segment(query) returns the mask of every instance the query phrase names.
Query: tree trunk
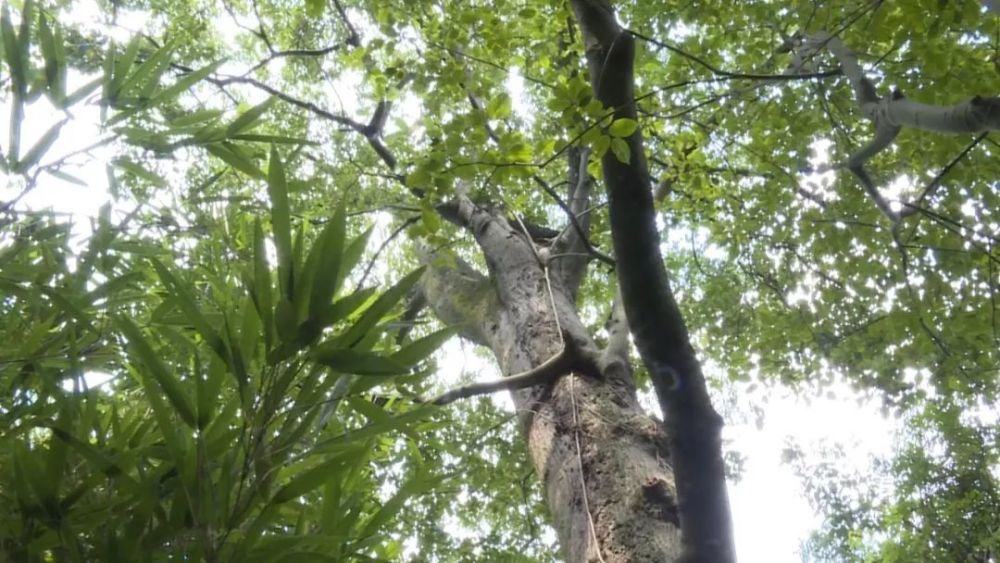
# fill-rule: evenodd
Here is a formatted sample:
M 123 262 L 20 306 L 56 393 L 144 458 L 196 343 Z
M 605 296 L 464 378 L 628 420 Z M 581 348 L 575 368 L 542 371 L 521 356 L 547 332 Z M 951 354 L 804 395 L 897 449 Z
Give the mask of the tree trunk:
M 501 217 L 460 197 L 451 218 L 474 234 L 491 273 L 488 278 L 454 257 L 433 256 L 422 287 L 429 304 L 442 321 L 462 326 L 464 336 L 491 349 L 503 373 L 509 375 L 527 371 L 558 355 L 566 345 L 576 359 L 561 373 L 552 374 L 546 383 L 512 392 L 532 462 L 545 489 L 545 498 L 566 559 L 570 562 L 673 562 L 681 555 L 681 538 L 676 506 L 674 481 L 661 423 L 643 413 L 637 401 L 622 318 L 610 328 L 612 344 L 600 352 L 576 313 L 574 293 L 583 269 L 560 260 L 580 260 L 579 254 L 567 253 L 561 258 L 553 251 L 578 245 L 580 240 L 559 239 L 548 248 L 539 246 Z

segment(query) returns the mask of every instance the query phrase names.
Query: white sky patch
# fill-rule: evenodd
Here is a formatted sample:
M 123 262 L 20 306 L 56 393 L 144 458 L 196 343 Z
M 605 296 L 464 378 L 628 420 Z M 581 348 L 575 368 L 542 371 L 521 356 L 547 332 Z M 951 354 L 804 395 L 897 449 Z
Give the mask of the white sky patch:
M 82 375 L 82 382 L 78 382 L 71 378 L 63 380 L 61 384 L 62 388 L 68 392 L 74 392 L 79 385 L 80 391 L 102 387 L 116 378 L 116 376 L 105 372 L 97 371 L 88 371 Z
M 516 66 L 512 66 L 509 70 L 505 85 L 512 102 L 511 106 L 514 114 L 525 122 L 528 127 L 533 123 L 535 112 L 525 92 L 525 82 L 524 77 L 520 68 Z
M 99 110 L 94 106 L 73 107 L 73 117 L 67 120 L 56 140 L 40 160 L 39 165 L 44 166 L 61 159 L 67 159 L 60 170 L 86 183 L 82 186 L 47 173 L 38 174 L 36 185 L 19 202 L 15 208 L 38 211 L 45 210 L 72 216 L 77 229 L 90 226 L 80 219 L 96 217 L 99 209 L 110 201 L 105 166 L 111 157 L 111 150 L 107 147 L 100 147 L 74 155 L 104 137 L 99 122 Z M 20 155 L 24 156 L 51 127 L 67 117 L 50 103 L 46 96 L 42 96 L 33 103 L 26 105 L 21 126 Z M 23 178 L 8 175 L 0 186 L 0 201 L 8 201 L 17 196 L 26 185 Z M 67 91 L 73 91 L 94 78 L 70 71 L 67 77 Z M 10 99 L 5 99 L 0 106 L 0 131 L 10 131 Z
M 813 171 L 803 174 L 798 174 L 801 187 L 825 201 L 835 201 L 840 197 L 834 187 L 834 182 L 836 178 L 836 172 L 831 169 L 830 152 L 833 142 L 829 139 L 821 138 L 815 140 L 810 144 L 811 154 L 808 160 L 809 165 Z M 808 200 L 802 200 L 803 205 L 816 206 L 816 203 Z
M 902 210 L 902 201 L 908 201 L 910 197 L 915 191 L 915 180 L 909 175 L 903 174 L 895 178 L 886 186 L 880 190 L 884 198 L 889 201 L 890 207 L 893 211 L 898 212 Z
M 768 563 L 802 561 L 801 545 L 823 521 L 803 495 L 802 484 L 792 469 L 781 460 L 789 444 L 800 444 L 808 456 L 809 449 L 840 443 L 849 454 L 845 459 L 845 471 L 867 471 L 872 457 L 890 456 L 894 443 L 895 421 L 882 416 L 875 402 L 863 399 L 841 381 L 831 386 L 829 395 L 821 398 L 806 399 L 784 389 L 774 388 L 753 392 L 748 384 L 737 384 L 737 393 L 747 401 L 756 395 L 763 403 L 763 419 L 744 422 L 732 422 L 724 428 L 724 440 L 744 456 L 744 471 L 742 480 L 730 484 L 730 497 L 733 513 L 737 552 L 742 563 Z

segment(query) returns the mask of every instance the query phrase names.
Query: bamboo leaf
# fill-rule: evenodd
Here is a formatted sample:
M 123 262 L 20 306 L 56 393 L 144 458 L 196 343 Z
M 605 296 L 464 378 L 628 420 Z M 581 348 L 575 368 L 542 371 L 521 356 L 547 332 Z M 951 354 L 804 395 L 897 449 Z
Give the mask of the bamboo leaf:
M 182 283 L 167 266 L 154 257 L 150 259 L 158 275 L 163 283 L 171 293 L 189 321 L 217 356 L 225 362 L 231 363 L 233 359 L 229 349 L 225 343 L 200 309 L 194 295 L 186 284 Z
M 340 266 L 335 284 L 335 291 L 339 292 L 347 276 L 358 264 L 367 246 L 367 244 L 373 231 L 373 227 L 367 230 L 349 243 L 343 253 Z
M 236 118 L 226 129 L 226 137 L 232 137 L 252 128 L 256 125 L 260 118 L 275 102 L 277 98 L 271 97 L 263 102 L 251 108 Z
M 152 395 L 159 397 L 159 392 L 146 377 L 147 373 L 153 377 L 162 393 L 166 396 L 174 410 L 186 424 L 193 428 L 197 427 L 195 412 L 178 379 L 173 376 L 170 371 L 153 349 L 139 328 L 126 317 L 116 317 L 115 323 L 129 341 L 133 351 L 147 370 L 135 370 L 147 392 L 152 403 L 153 399 Z
M 319 487 L 337 475 L 338 471 L 350 462 L 350 456 L 344 455 L 338 455 L 316 466 L 302 472 L 294 477 L 276 493 L 272 499 L 272 504 L 280 504 L 297 498 Z
M 458 327 L 448 327 L 421 338 L 407 345 L 389 357 L 394 361 L 408 368 L 413 366 L 429 357 L 442 345 L 453 336 L 458 333 Z
M 62 43 L 62 39 L 57 28 L 54 33 L 46 17 L 42 13 L 39 18 L 39 27 L 40 45 L 45 63 L 45 74 L 48 88 L 54 104 L 59 105 L 65 97 L 65 76 L 66 72 L 65 59 Z
M 117 57 L 114 50 L 109 50 L 107 56 L 112 63 L 109 96 L 112 100 L 116 99 L 124 84 L 127 76 L 136 60 L 139 53 L 140 42 L 142 38 L 140 34 L 136 34 L 130 41 L 121 57 Z
M 66 121 L 62 120 L 51 126 L 36 143 L 24 156 L 18 164 L 18 170 L 25 171 L 36 165 L 39 161 L 48 151 L 56 140 L 62 128 Z
M 257 134 L 236 134 L 229 137 L 233 140 L 239 140 L 249 142 L 259 142 L 272 144 L 305 145 L 317 146 L 319 143 L 305 139 L 295 138 L 277 135 Z
M 419 280 L 425 268 L 421 267 L 403 278 L 379 297 L 348 330 L 328 341 L 336 347 L 344 348 L 353 346 L 370 332 L 404 297 Z
M 408 370 L 405 366 L 389 357 L 370 352 L 358 351 L 347 348 L 340 348 L 333 345 L 324 345 L 314 350 L 311 356 L 314 360 L 338 372 L 348 374 L 380 376 L 405 374 Z
M 9 5 L 6 1 L 0 9 L 0 33 L 2 37 L 5 59 L 7 63 L 13 83 L 13 89 L 23 95 L 27 90 L 26 68 L 27 62 L 21 58 L 22 52 L 17 34 L 14 28 L 10 16 Z
M 293 297 L 291 225 L 286 178 L 284 168 L 276 148 L 272 146 L 267 181 L 269 194 L 271 201 L 271 220 L 278 260 L 279 286 L 283 296 L 290 301 Z
M 346 228 L 346 211 L 342 204 L 335 212 L 314 245 L 313 252 L 319 251 L 318 256 L 318 263 L 311 286 L 311 294 L 309 300 L 309 316 L 318 319 L 331 303 L 336 292 L 338 277 L 340 272 Z
M 96 90 L 103 82 L 103 77 L 98 77 L 86 83 L 65 98 L 59 106 L 64 109 L 72 106 Z
M 116 98 L 121 101 L 122 96 L 141 98 L 147 98 L 152 91 L 159 83 L 163 73 L 168 69 L 169 61 L 173 54 L 173 45 L 169 43 L 158 49 L 150 56 L 132 73 L 123 81 L 115 93 Z
M 254 252 L 253 283 L 251 291 L 263 328 L 266 347 L 270 349 L 274 342 L 274 311 L 271 272 L 267 260 L 264 235 L 260 219 L 254 221 Z
M 149 102 L 150 105 L 155 105 L 172 99 L 181 93 L 186 91 L 209 75 L 221 66 L 226 61 L 220 60 L 198 70 L 188 73 L 172 85 L 157 93 Z
M 253 161 L 249 159 L 241 153 L 234 150 L 232 144 L 224 143 L 214 143 L 205 145 L 206 150 L 211 154 L 219 158 L 237 170 L 254 178 L 263 178 L 264 175 Z

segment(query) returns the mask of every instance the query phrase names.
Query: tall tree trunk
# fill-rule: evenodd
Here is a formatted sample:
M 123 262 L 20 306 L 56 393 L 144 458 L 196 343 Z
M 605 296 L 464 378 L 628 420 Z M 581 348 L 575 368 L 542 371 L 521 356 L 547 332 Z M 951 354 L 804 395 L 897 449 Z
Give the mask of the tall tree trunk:
M 637 348 L 652 381 L 663 412 L 677 489 L 677 501 L 684 546 L 682 560 L 689 563 L 726 563 L 735 560 L 730 513 L 721 448 L 722 419 L 712 406 L 698 359 L 691 344 L 687 327 L 673 294 L 659 247 L 660 238 L 656 225 L 650 177 L 640 128 L 628 137 L 629 159 L 623 160 L 610 150 L 602 158 L 602 168 L 609 204 L 609 215 L 616 260 L 616 272 L 629 326 Z M 606 107 L 613 109 L 613 119 L 638 119 L 634 90 L 635 37 L 619 25 L 609 0 L 571 0 L 571 4 L 582 33 L 594 96 Z
M 463 327 L 463 336 L 491 349 L 504 374 L 522 373 L 555 357 L 567 346 L 573 358 L 560 373 L 552 373 L 545 383 L 512 392 L 532 462 L 545 489 L 545 498 L 567 562 L 671 562 L 682 554 L 673 477 L 661 423 L 643 413 L 636 398 L 623 319 L 610 328 L 611 344 L 600 352 L 576 313 L 574 293 L 583 269 L 544 255 L 563 246 L 579 245 L 579 240 L 559 239 L 549 249 L 538 246 L 504 219 L 459 197 L 450 217 L 474 235 L 489 267 L 489 278 L 454 257 L 431 257 L 422 287 L 430 306 L 443 321 Z M 579 260 L 579 253 L 565 253 L 565 260 Z

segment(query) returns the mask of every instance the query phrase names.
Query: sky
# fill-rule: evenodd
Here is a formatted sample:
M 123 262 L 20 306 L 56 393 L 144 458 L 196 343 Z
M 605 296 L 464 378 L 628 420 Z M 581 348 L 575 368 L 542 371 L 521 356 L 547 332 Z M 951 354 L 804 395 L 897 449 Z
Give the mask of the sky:
M 739 453 L 744 463 L 740 478 L 729 483 L 739 561 L 746 563 L 777 563 L 801 561 L 800 545 L 822 521 L 804 496 L 800 480 L 782 460 L 791 444 L 799 447 L 807 454 L 838 443 L 846 453 L 845 467 L 865 471 L 875 456 L 887 456 L 892 452 L 893 438 L 898 422 L 880 415 L 878 405 L 857 395 L 844 383 L 831 385 L 821 396 L 808 399 L 782 388 L 732 384 L 716 400 L 728 422 L 723 433 L 727 448 Z M 20 209 L 48 209 L 74 217 L 78 236 L 85 236 L 100 207 L 110 201 L 104 167 L 114 151 L 104 147 L 79 160 L 79 167 L 65 170 L 88 182 L 87 188 L 49 176 L 41 176 L 39 186 L 21 201 Z M 469 377 L 479 380 L 497 378 L 496 366 L 476 355 L 470 345 L 455 341 L 446 344 L 439 354 L 441 370 L 438 376 L 442 387 L 451 386 Z M 101 136 L 97 109 L 76 112 L 49 153 L 57 157 L 89 144 Z M 21 146 L 30 147 L 61 115 L 42 98 L 28 109 Z M 340 96 L 327 101 L 350 114 L 358 105 L 351 92 L 361 81 L 360 75 L 342 81 L 337 89 Z M 513 68 L 508 84 L 515 111 L 528 116 L 521 74 Z M 73 19 L 100 22 L 99 10 L 88 0 L 73 4 Z M 0 202 L 10 199 L 20 187 L 10 180 L 0 187 Z M 122 22 L 126 28 L 138 29 L 142 24 L 142 14 L 124 14 Z M 241 31 L 229 20 L 219 21 L 220 30 L 234 37 Z M 370 247 L 374 249 L 389 232 L 386 224 L 374 234 Z M 415 113 L 416 101 L 404 99 L 400 112 L 403 116 Z M 0 106 L 0 130 L 8 131 L 8 108 Z M 827 145 L 821 142 L 814 146 L 816 164 L 821 162 Z M 508 397 L 500 393 L 493 398 L 502 408 L 513 409 Z M 134 205 L 126 200 L 114 203 L 119 213 L 130 211 Z M 655 399 L 647 394 L 642 401 L 651 412 L 657 412 Z M 95 386 L 108 378 L 105 374 L 90 374 L 89 383 Z M 819 176 L 802 180 L 819 186 L 829 181 Z M 85 81 L 85 77 L 70 76 L 70 88 Z M 686 240 L 690 233 L 671 233 Z

